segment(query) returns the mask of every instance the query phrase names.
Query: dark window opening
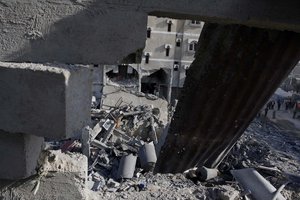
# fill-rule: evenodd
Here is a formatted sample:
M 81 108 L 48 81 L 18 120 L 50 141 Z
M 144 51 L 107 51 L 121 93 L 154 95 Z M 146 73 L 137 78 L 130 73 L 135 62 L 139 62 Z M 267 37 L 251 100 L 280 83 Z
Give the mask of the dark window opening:
M 168 76 L 164 70 L 162 69 L 161 69 L 157 71 L 148 76 L 143 76 L 141 82 L 141 91 L 144 93 L 148 93 L 153 94 L 162 98 L 166 99 L 168 94 L 168 80 L 169 80 Z
M 151 36 L 151 28 L 148 28 L 147 31 L 147 38 L 150 38 Z
M 179 41 L 178 39 L 176 42 L 176 47 L 180 47 L 181 43 L 180 39 Z
M 142 83 L 141 86 L 141 91 L 145 93 L 155 94 L 157 89 L 157 84 L 155 83 Z
M 179 62 L 175 61 L 174 64 L 173 69 L 175 70 L 173 71 L 178 71 L 179 69 Z
M 168 46 L 167 45 L 166 52 L 166 56 L 169 56 L 170 51 L 170 47 Z
M 149 62 L 149 58 L 150 56 L 148 52 L 145 57 L 145 63 L 148 64 Z
M 201 23 L 201 21 L 196 20 L 192 20 L 191 23 L 196 25 L 200 25 Z
M 197 43 L 198 42 L 194 41 L 190 43 L 189 46 L 189 51 L 196 51 L 197 47 Z
M 138 72 L 130 66 L 128 65 L 119 65 L 114 68 L 117 70 L 113 70 L 113 69 L 107 72 L 106 73 L 107 77 L 112 81 L 115 82 L 124 81 L 129 79 L 134 80 L 138 80 Z
M 188 70 L 190 66 L 186 65 L 185 66 L 185 74 L 187 77 Z
M 168 28 L 167 31 L 170 32 L 171 32 L 171 29 L 172 23 L 169 22 L 168 24 Z

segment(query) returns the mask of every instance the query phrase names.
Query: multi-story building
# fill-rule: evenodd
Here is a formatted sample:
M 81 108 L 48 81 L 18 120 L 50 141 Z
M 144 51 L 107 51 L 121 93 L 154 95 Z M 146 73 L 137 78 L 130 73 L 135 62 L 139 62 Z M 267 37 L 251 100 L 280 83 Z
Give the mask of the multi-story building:
M 198 39 L 204 23 L 196 20 L 180 20 L 165 18 L 160 18 L 152 16 L 148 16 L 147 38 L 145 48 L 143 52 L 142 62 L 139 65 L 142 77 L 141 84 L 141 88 L 142 92 L 149 92 L 170 100 L 172 95 L 175 99 L 183 85 L 187 70 L 194 59 L 194 55 L 197 45 Z
M 145 34 L 147 34 L 146 44 L 142 54 L 141 64 L 101 66 L 105 68 L 102 72 L 103 76 L 107 77 L 112 81 L 117 81 L 118 83 L 125 84 L 132 89 L 154 94 L 169 101 L 177 97 L 180 91 L 183 86 L 187 71 L 194 58 L 195 51 L 197 47 L 197 43 L 204 23 L 199 21 L 191 20 L 180 20 L 165 18 L 161 18 L 150 16 L 148 18 L 147 30 L 145 30 Z M 100 91 L 99 86 L 106 84 L 101 81 L 106 79 L 97 78 L 99 79 L 94 79 L 94 93 Z M 94 70 L 99 76 L 101 69 L 98 68 Z M 100 95 L 94 95 L 100 98 Z

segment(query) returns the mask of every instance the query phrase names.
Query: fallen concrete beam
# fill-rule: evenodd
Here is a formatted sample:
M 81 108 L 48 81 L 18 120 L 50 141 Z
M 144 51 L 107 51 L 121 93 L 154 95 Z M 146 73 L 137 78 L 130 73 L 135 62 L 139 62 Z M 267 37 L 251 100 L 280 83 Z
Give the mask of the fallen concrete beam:
M 255 199 L 268 200 L 284 200 L 287 198 L 284 198 L 281 194 L 277 192 L 276 188 L 267 180 L 253 168 L 245 168 L 247 169 L 234 170 L 230 170 L 231 173 L 239 183 L 242 187 L 245 192 L 249 192 Z
M 188 3 L 184 0 L 173 1 L 169 0 L 139 0 L 121 1 L 117 0 L 103 1 L 87 0 L 83 1 L 61 0 L 30 0 L 1 0 L 0 7 L 0 20 L 1 24 L 0 35 L 0 61 L 16 61 L 49 62 L 58 61 L 64 63 L 83 63 L 112 64 L 121 63 L 124 57 L 144 47 L 147 18 L 148 14 L 167 17 L 202 20 L 208 22 L 238 24 L 242 24 L 250 26 L 300 32 L 300 16 L 299 12 L 300 2 L 296 0 L 251 1 L 247 0 L 218 0 L 214 1 L 208 0 L 189 0 Z
M 8 133 L 1 131 L 0 132 L 0 179 L 11 179 L 9 180 L 25 178 L 30 176 L 36 173 L 35 169 L 38 163 L 38 159 L 41 151 L 44 140 L 42 137 L 38 137 L 33 135 L 17 133 L 17 134 Z
M 21 64 L 15 63 L 6 63 L 0 62 L 0 125 L 0 130 L 12 133 L 22 133 L 33 134 L 37 136 L 59 139 L 62 138 L 68 138 L 79 135 L 83 127 L 87 125 L 90 121 L 91 81 L 91 70 L 87 67 L 54 65 L 50 66 L 39 64 L 33 64 L 25 63 Z
M 257 113 L 275 91 L 281 82 L 289 73 L 298 62 L 300 58 L 300 34 L 292 32 L 268 30 L 237 25 L 220 25 L 206 23 L 199 40 L 199 47 L 195 55 L 195 59 L 187 73 L 187 77 L 174 116 L 165 144 L 159 157 L 156 170 L 160 172 L 182 172 L 195 166 L 211 168 L 216 168 L 227 154 Z

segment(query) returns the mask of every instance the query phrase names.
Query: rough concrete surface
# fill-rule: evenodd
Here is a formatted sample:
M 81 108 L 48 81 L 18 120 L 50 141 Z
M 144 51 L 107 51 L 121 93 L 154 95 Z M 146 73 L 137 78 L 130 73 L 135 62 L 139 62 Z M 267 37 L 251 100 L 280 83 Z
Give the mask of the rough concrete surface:
M 61 150 L 49 150 L 51 151 L 46 151 L 41 154 L 39 163 L 44 171 L 57 172 L 68 172 L 76 174 L 78 179 L 82 179 L 84 183 L 87 177 L 88 164 L 88 160 L 87 157 L 81 154 L 77 153 L 62 153 Z
M 247 0 L 219 0 L 215 1 L 205 0 L 200 1 L 196 0 L 179 0 L 175 1 L 167 0 L 147 0 L 143 1 L 137 0 L 119 0 L 105 1 L 87 0 L 83 1 L 65 0 L 0 0 L 0 20 L 1 24 L 0 33 L 0 60 L 7 61 L 51 62 L 56 61 L 67 63 L 98 64 L 119 64 L 124 57 L 144 47 L 146 31 L 147 14 L 161 16 L 188 19 L 196 19 L 210 22 L 229 23 L 284 30 L 300 31 L 300 16 L 299 12 L 300 2 L 296 0 L 251 1 Z
M 68 138 L 77 135 L 81 130 L 85 126 L 90 122 L 90 107 L 91 95 L 92 75 L 91 71 L 88 67 L 60 65 L 47 65 L 27 63 L 17 64 L 0 62 L 0 107 L 0 130 L 13 133 L 24 133 L 51 138 Z
M 156 100 L 150 100 L 145 97 L 139 97 L 134 94 L 132 94 L 128 91 L 122 90 L 122 88 L 115 86 L 110 86 L 108 85 L 103 88 L 103 96 L 104 94 L 103 101 L 103 105 L 106 106 L 115 106 L 118 101 L 118 100 L 122 100 L 124 105 L 125 104 L 130 104 L 134 106 L 143 105 L 149 105 L 160 109 L 160 116 L 159 118 L 163 123 L 165 126 L 168 122 L 168 105 L 167 101 L 160 98 Z
M 26 179 L 13 182 L 9 182 L 0 180 L 0 199 L 17 199 L 28 200 L 32 199 L 39 200 L 64 200 L 79 199 L 85 200 L 83 188 L 84 188 L 87 176 L 88 163 L 86 156 L 78 153 L 63 153 L 59 150 L 53 150 L 49 151 L 43 151 L 39 159 L 39 173 Z
M 41 151 L 44 140 L 43 138 L 32 135 L 19 133 L 17 134 L 8 133 L 0 131 L 0 179 L 18 179 L 25 178 L 32 175 L 32 174 L 36 173 L 36 168 L 38 163 L 38 159 Z
M 68 153 L 64 154 L 59 151 L 51 151 L 45 154 L 46 158 L 42 168 L 47 169 L 42 173 L 38 173 L 42 176 L 33 176 L 25 180 L 15 182 L 11 182 L 0 180 L 0 199 L 8 200 L 17 199 L 28 200 L 35 199 L 39 200 L 68 199 L 82 199 L 87 200 L 110 199 L 154 199 L 158 200 L 171 199 L 193 199 L 214 200 L 212 199 L 233 200 L 242 199 L 243 191 L 230 174 L 230 170 L 250 167 L 255 168 L 273 185 L 278 189 L 282 183 L 287 182 L 287 177 L 282 176 L 282 172 L 284 171 L 296 174 L 299 172 L 299 136 L 288 134 L 272 122 L 256 118 L 247 129 L 244 134 L 238 141 L 227 158 L 223 161 L 219 167 L 221 173 L 220 176 L 208 181 L 200 181 L 196 178 L 187 174 L 167 174 L 137 173 L 132 179 L 124 180 L 120 183 L 114 181 L 100 168 L 89 177 L 91 183 L 98 183 L 93 185 L 87 184 L 85 186 L 83 182 L 76 172 L 80 167 L 80 163 L 75 160 L 85 160 L 77 153 Z M 299 185 L 291 183 L 285 187 L 281 193 L 285 198 L 293 200 L 299 200 L 300 195 L 300 190 Z M 272 171 L 259 169 L 259 166 L 269 167 L 277 170 L 274 174 Z M 65 166 L 63 159 L 69 160 L 75 159 Z M 35 191 L 37 180 L 40 180 L 39 188 Z M 94 185 L 100 184 L 99 188 L 95 189 Z
M 4 187 L 0 188 L 0 199 L 7 200 L 86 200 L 82 191 L 83 186 L 81 182 L 77 179 L 76 174 L 72 173 L 64 172 L 55 172 L 57 173 L 50 172 L 45 176 L 41 177 L 39 186 L 35 196 L 34 191 L 38 178 L 34 176 L 27 179 L 16 182 L 11 183 L 7 183 Z

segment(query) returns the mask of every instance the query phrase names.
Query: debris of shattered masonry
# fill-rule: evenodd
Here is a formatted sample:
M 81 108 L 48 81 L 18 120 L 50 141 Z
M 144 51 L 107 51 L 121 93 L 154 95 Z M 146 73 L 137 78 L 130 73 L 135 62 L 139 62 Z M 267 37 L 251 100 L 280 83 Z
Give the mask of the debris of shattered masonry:
M 113 86 L 106 86 L 104 90 L 101 109 L 92 109 L 92 115 L 93 127 L 86 127 L 82 136 L 83 153 L 89 158 L 89 170 L 88 184 L 90 188 L 95 191 L 102 190 L 105 185 L 108 191 L 112 192 L 116 189 L 116 185 L 120 185 L 115 181 L 123 182 L 143 173 L 153 171 L 157 160 L 157 147 L 159 145 L 159 139 L 168 127 L 168 103 L 164 100 L 150 94 L 142 95 L 144 93 L 138 92 L 127 91 L 119 87 Z M 109 183 L 105 183 L 105 179 L 109 178 Z M 145 187 L 140 182 L 138 187 Z
M 12 195 L 25 197 L 22 199 L 83 199 L 87 200 L 108 199 L 198 199 L 211 200 L 215 199 L 228 200 L 251 199 L 289 199 L 300 200 L 299 174 L 300 142 L 299 135 L 289 134 L 272 121 L 259 117 L 253 121 L 225 159 L 216 169 L 210 169 L 203 166 L 196 167 L 179 174 L 168 174 L 152 173 L 156 163 L 161 142 L 169 123 L 168 113 L 172 114 L 173 110 L 169 112 L 167 102 L 159 98 L 155 100 L 147 98 L 147 95 L 136 94 L 117 87 L 104 88 L 104 96 L 100 108 L 92 110 L 92 126 L 83 128 L 81 141 L 77 139 L 72 139 L 56 142 L 47 142 L 46 150 L 42 155 L 40 161 L 41 165 L 38 175 L 32 180 L 4 190 L 0 190 L 0 199 L 13 199 Z M 71 191 L 67 195 L 65 191 Z

